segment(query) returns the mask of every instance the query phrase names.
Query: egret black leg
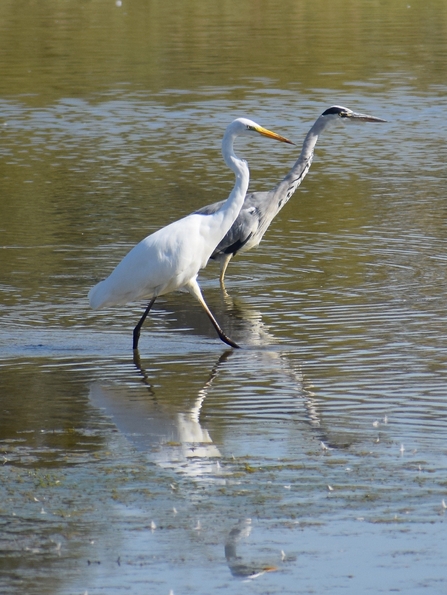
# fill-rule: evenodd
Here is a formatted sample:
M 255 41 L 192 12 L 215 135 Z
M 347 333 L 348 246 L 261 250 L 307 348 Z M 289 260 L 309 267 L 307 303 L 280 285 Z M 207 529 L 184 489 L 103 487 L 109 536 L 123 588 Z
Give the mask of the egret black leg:
M 157 297 L 153 297 L 155 298 L 152 298 L 143 314 L 138 323 L 135 327 L 133 333 L 133 349 L 134 351 L 138 349 L 138 345 L 140 334 L 140 332 L 145 320 L 149 313 Z
M 220 339 L 225 343 L 234 348 L 240 348 L 240 346 L 231 339 L 224 333 L 211 312 L 209 308 L 204 306 L 204 308 L 212 323 L 218 334 Z M 204 301 L 202 305 L 206 305 Z

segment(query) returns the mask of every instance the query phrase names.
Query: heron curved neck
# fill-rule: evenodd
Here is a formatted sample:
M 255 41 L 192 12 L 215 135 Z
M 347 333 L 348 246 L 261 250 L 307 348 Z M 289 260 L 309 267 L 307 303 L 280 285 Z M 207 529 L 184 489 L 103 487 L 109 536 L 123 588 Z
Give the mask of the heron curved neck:
M 288 187 L 286 191 L 289 199 L 306 175 L 311 165 L 315 148 L 320 134 L 331 124 L 332 120 L 324 116 L 320 116 L 315 122 L 307 134 L 303 143 L 301 152 L 297 160 L 291 169 L 278 186 L 278 188 L 284 189 L 284 185 Z

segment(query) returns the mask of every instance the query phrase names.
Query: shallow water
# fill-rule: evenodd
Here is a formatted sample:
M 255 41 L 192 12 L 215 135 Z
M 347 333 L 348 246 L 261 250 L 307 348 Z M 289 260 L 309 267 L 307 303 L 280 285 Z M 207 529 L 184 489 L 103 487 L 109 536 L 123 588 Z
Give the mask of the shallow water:
M 252 3 L 210 3 L 205 15 L 200 3 L 77 3 L 70 1 L 27 6 L 5 1 L 0 8 L 0 46 L 6 59 L 0 83 L 0 461 L 0 587 L 7 594 L 161 593 L 375 593 L 444 593 L 447 585 L 445 567 L 446 453 L 446 327 L 445 72 L 447 10 L 442 2 L 419 5 L 319 1 L 311 4 L 266 2 L 254 12 Z M 148 233 L 201 206 L 228 195 L 233 182 L 219 155 L 222 132 L 232 118 L 244 114 L 300 143 L 316 116 L 333 103 L 388 119 L 388 124 L 339 127 L 320 138 L 309 175 L 272 225 L 259 248 L 233 260 L 227 272 L 227 297 L 220 291 L 214 262 L 199 277 L 207 301 L 226 332 L 244 348 L 234 352 L 221 343 L 198 305 L 185 293 L 159 298 L 141 336 L 139 361 L 131 357 L 131 332 L 144 304 L 92 312 L 85 299 L 89 288 L 110 271 L 128 249 Z M 238 151 L 249 160 L 252 189 L 270 189 L 292 165 L 298 150 L 274 142 L 238 141 Z

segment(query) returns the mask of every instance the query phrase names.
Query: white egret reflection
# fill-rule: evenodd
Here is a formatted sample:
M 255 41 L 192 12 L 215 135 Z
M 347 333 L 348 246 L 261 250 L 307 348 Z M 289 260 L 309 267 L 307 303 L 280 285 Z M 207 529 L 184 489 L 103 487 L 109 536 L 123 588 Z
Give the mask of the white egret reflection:
M 129 390 L 128 387 L 115 384 L 107 384 L 93 383 L 90 388 L 90 399 L 93 405 L 102 410 L 124 436 L 139 450 L 148 454 L 152 461 L 164 468 L 171 468 L 179 472 L 194 476 L 198 476 L 215 471 L 215 464 L 213 460 L 221 456 L 219 450 L 213 443 L 208 431 L 201 426 L 199 421 L 201 404 L 206 397 L 206 392 L 202 391 L 192 403 L 189 411 L 177 411 L 155 399 L 142 387 L 138 390 Z
M 334 430 L 325 426 L 322 407 L 308 380 L 303 378 L 301 366 L 275 344 L 275 339 L 263 321 L 261 313 L 242 301 L 226 296 L 225 303 L 230 330 L 243 338 L 244 343 L 252 346 L 242 351 L 228 350 L 219 356 L 210 370 L 196 369 L 186 385 L 178 382 L 177 388 L 164 388 L 163 379 L 182 375 L 176 362 L 166 362 L 155 372 L 153 360 L 145 366 L 138 353 L 134 353 L 134 362 L 140 380 L 131 385 L 114 382 L 95 382 L 90 387 L 90 401 L 113 422 L 126 439 L 158 465 L 192 477 L 222 480 L 231 470 L 232 465 L 217 465 L 217 459 L 233 456 L 232 434 L 236 425 L 246 424 L 246 448 L 251 454 L 260 449 L 268 437 L 276 441 L 276 434 L 287 422 L 290 436 L 297 432 L 317 448 L 323 443 L 332 449 L 349 447 L 355 439 L 355 433 L 346 433 L 342 436 L 338 428 Z M 279 458 L 288 456 L 288 442 L 277 441 L 274 455 Z M 220 438 L 217 445 L 212 437 L 217 433 Z M 267 343 L 268 348 L 258 348 Z M 266 374 L 270 383 L 265 383 Z M 305 426 L 309 430 L 303 434 Z

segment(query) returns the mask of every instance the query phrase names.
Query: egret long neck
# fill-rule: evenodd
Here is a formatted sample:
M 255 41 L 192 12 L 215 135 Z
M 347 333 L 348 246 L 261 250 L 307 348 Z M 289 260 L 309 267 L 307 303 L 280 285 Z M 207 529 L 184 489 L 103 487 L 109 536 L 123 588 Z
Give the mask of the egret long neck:
M 228 198 L 218 211 L 212 215 L 215 223 L 213 226 L 215 234 L 213 238 L 220 236 L 216 244 L 220 242 L 229 230 L 239 214 L 249 185 L 249 169 L 247 163 L 243 160 L 237 157 L 233 148 L 236 135 L 230 131 L 227 131 L 223 138 L 222 147 L 222 153 L 226 164 L 234 173 L 236 177 L 235 184 Z

